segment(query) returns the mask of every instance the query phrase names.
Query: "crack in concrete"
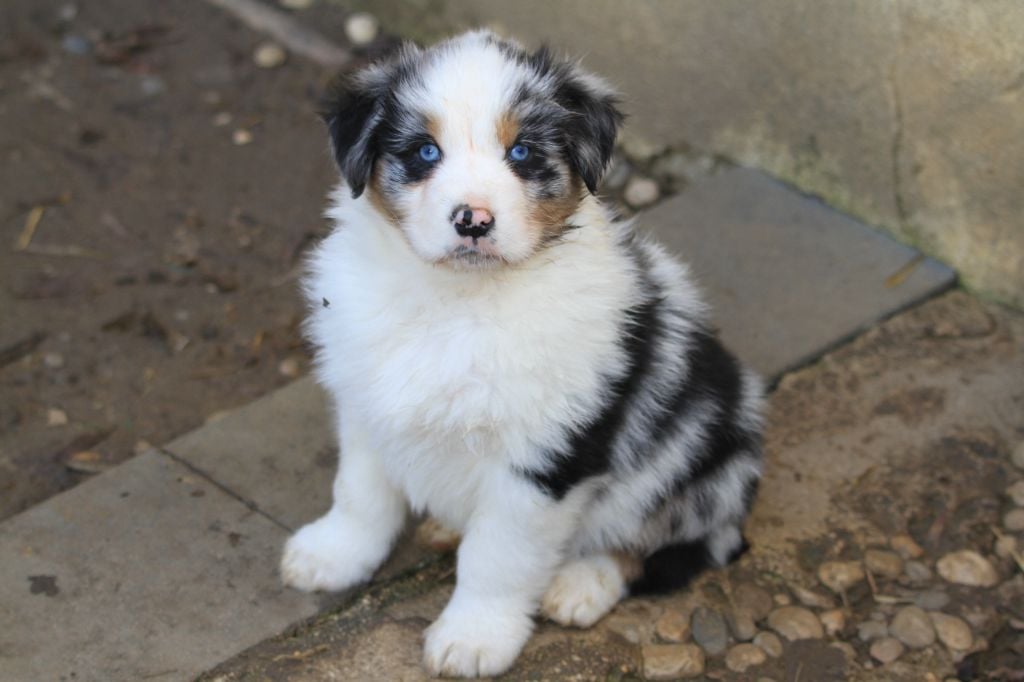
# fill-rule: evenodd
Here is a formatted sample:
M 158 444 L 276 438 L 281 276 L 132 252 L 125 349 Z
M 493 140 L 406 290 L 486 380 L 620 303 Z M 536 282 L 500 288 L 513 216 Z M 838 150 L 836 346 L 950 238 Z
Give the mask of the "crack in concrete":
M 186 459 L 172 452 L 161 447 L 153 447 L 156 451 L 187 468 L 189 471 L 202 478 L 221 491 L 239 502 L 254 512 L 262 516 L 290 534 L 294 529 L 265 511 L 256 503 L 246 498 L 215 479 L 206 471 L 194 465 Z

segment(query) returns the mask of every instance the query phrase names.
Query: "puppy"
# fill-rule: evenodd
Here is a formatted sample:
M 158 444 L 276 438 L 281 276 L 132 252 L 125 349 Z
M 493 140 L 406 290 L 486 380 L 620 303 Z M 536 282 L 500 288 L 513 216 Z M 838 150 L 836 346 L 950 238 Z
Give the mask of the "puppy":
M 312 308 L 307 330 L 317 349 L 317 376 L 335 400 L 341 455 L 330 512 L 297 532 L 286 544 L 280 570 L 286 583 L 302 590 L 340 590 L 367 580 L 386 558 L 410 511 L 427 512 L 463 537 L 457 556 L 457 586 L 445 610 L 425 634 L 425 664 L 431 675 L 494 675 L 509 668 L 528 639 L 536 611 L 565 626 L 590 627 L 628 593 L 666 590 L 682 585 L 704 567 L 724 565 L 746 548 L 741 529 L 759 482 L 762 386 L 757 378 L 721 347 L 685 267 L 611 215 L 594 197 L 622 119 L 614 95 L 602 81 L 542 50 L 532 54 L 487 32 L 470 32 L 426 50 L 410 47 L 339 85 L 324 112 L 334 155 L 344 180 L 328 213 L 336 228 L 316 249 L 304 287 Z

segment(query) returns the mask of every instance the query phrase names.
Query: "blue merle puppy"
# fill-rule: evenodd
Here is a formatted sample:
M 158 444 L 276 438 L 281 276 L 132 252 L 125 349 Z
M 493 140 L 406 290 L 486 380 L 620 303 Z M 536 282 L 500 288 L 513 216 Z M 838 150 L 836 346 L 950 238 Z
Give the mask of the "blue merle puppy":
M 761 476 L 761 384 L 717 340 L 706 308 L 682 264 L 612 215 L 594 196 L 621 122 L 614 94 L 601 80 L 543 50 L 533 53 L 486 32 L 471 32 L 424 50 L 412 46 L 348 79 L 333 94 L 324 114 L 342 179 L 329 211 L 335 229 L 316 249 L 305 284 L 311 312 L 308 331 L 318 350 L 317 377 L 334 398 L 341 453 L 330 511 L 289 538 L 280 567 L 286 583 L 303 590 L 340 590 L 370 578 L 389 553 L 410 512 L 426 512 L 461 536 L 455 594 L 425 637 L 425 665 L 432 674 L 469 676 L 498 674 L 510 666 L 529 637 L 537 611 L 565 626 L 590 627 L 627 594 L 678 588 L 705 567 L 725 565 L 746 547 L 741 530 Z

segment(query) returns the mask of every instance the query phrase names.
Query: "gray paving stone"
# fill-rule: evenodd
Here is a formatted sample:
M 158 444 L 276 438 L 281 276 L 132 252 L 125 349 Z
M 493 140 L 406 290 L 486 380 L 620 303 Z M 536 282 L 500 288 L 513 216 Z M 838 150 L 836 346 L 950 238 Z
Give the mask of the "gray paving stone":
M 725 342 L 769 379 L 802 364 L 881 319 L 953 284 L 956 276 L 949 268 L 931 259 L 922 259 L 898 285 L 886 281 L 920 256 L 918 252 L 754 170 L 735 168 L 696 182 L 680 194 L 639 217 L 639 225 L 652 231 L 663 243 L 687 261 L 712 302 Z
M 286 531 L 167 456 L 153 450 L 1 524 L 0 527 L 0 680 L 188 680 L 203 670 L 317 611 L 317 598 L 281 588 L 276 572 L 276 554 Z

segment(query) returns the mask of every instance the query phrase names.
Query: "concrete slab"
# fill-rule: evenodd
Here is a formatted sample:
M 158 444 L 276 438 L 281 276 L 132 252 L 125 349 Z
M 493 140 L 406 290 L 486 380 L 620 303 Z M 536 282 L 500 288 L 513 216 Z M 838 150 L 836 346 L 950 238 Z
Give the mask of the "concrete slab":
M 945 266 L 851 218 L 760 173 L 751 169 L 735 168 L 697 181 L 680 194 L 639 217 L 639 224 L 687 261 L 711 300 L 725 343 L 770 379 L 811 360 L 879 320 L 954 284 L 956 274 Z
M 151 451 L 48 501 L 0 525 L 0 680 L 69 680 L 190 679 L 204 669 L 317 611 L 317 599 L 280 587 L 274 560 L 286 531 L 166 455 Z

